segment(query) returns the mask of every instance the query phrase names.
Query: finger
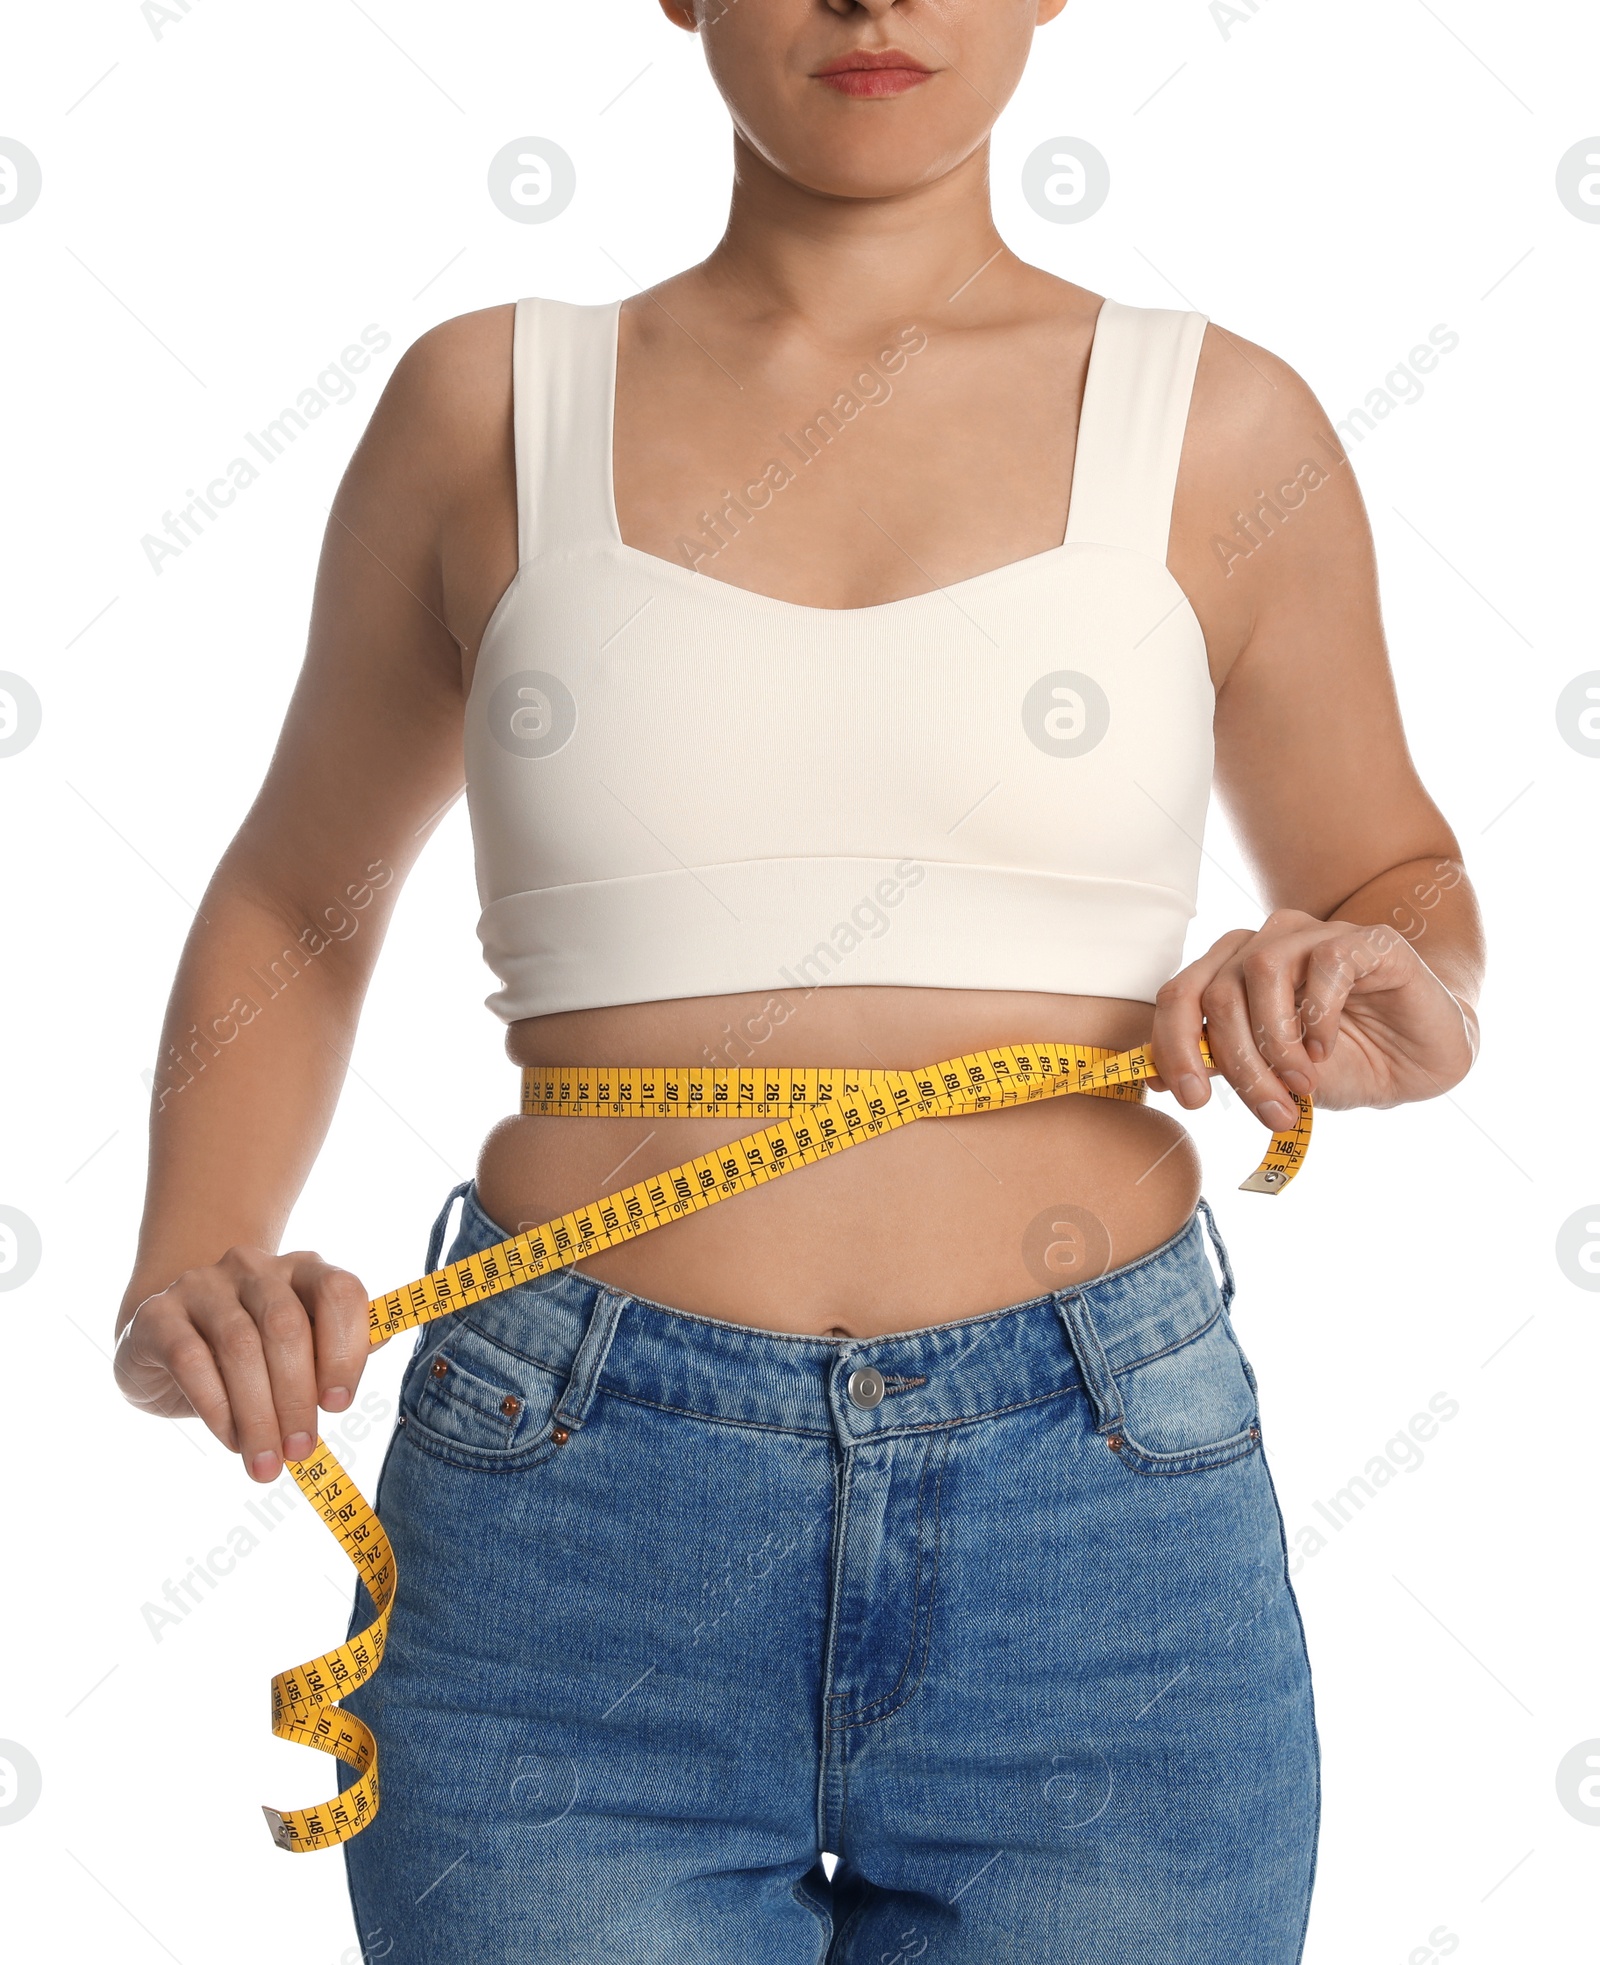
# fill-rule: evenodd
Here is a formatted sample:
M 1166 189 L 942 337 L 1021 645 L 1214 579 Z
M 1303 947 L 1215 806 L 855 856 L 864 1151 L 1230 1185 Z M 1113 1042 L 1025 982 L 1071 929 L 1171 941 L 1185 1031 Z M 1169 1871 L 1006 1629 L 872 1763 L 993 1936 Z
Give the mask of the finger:
M 325 1411 L 342 1411 L 351 1404 L 372 1347 L 368 1293 L 356 1275 L 328 1264 L 315 1255 L 291 1256 L 294 1289 L 311 1314 L 314 1345 L 314 1367 L 318 1403 Z
M 1325 939 L 1314 952 L 1308 966 L 1301 1011 L 1307 1033 L 1306 1048 L 1313 1061 L 1322 1062 L 1333 1051 L 1342 1023 L 1342 1010 L 1356 984 L 1390 957 L 1396 938 L 1388 928 L 1350 927 L 1341 934 Z
M 198 1416 L 227 1450 L 234 1451 L 234 1435 L 226 1391 L 208 1345 L 193 1326 L 183 1305 L 167 1291 L 141 1304 L 121 1335 L 116 1355 L 118 1376 L 130 1401 L 142 1409 L 168 1417 Z
M 275 1480 L 281 1469 L 281 1436 L 260 1331 L 227 1274 L 220 1267 L 197 1275 L 186 1294 L 191 1321 L 209 1347 L 225 1387 L 235 1435 L 234 1446 L 251 1478 L 263 1483 Z
M 1282 1087 L 1293 1094 L 1311 1095 L 1316 1087 L 1316 1064 L 1304 1047 L 1305 1028 L 1298 996 L 1313 949 L 1329 935 L 1325 924 L 1318 923 L 1312 928 L 1259 941 L 1242 956 L 1240 965 L 1251 1027 L 1258 1051 Z
M 258 1328 L 269 1382 L 276 1427 L 276 1446 L 285 1461 L 298 1461 L 311 1453 L 317 1432 L 317 1393 L 312 1327 L 308 1310 L 290 1284 L 286 1266 L 276 1261 L 269 1267 L 254 1268 L 239 1278 L 238 1297 Z
M 1174 1088 L 1159 1074 L 1152 1072 L 1146 1076 L 1143 1082 L 1149 1089 L 1159 1092 L 1173 1092 Z M 1214 1067 L 1202 1065 L 1202 1071 L 1207 1074 L 1207 1079 L 1200 1080 L 1200 1102 L 1204 1102 L 1208 1077 Z
M 1182 1105 L 1191 1109 L 1204 1105 L 1210 1096 L 1208 1071 L 1200 1051 L 1203 993 L 1221 970 L 1253 938 L 1249 931 L 1239 930 L 1226 935 L 1202 957 L 1179 972 L 1158 990 L 1151 1040 L 1147 1048 L 1160 1073 L 1159 1089 L 1170 1089 Z
M 1276 1077 L 1257 1047 L 1241 963 L 1236 960 L 1214 978 L 1202 995 L 1208 1043 L 1216 1065 L 1247 1107 L 1266 1125 L 1277 1131 L 1295 1124 L 1298 1110 L 1287 1090 Z

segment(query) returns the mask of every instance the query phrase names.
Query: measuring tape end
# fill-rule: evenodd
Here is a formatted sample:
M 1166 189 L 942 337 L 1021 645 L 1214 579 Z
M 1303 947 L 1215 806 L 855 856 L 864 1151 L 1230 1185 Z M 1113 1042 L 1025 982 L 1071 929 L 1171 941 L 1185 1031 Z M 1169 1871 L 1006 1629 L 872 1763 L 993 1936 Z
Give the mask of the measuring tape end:
M 281 1849 L 293 1851 L 295 1844 L 292 1830 L 280 1812 L 263 1804 L 262 1811 L 275 1844 Z
M 1259 1168 L 1239 1184 L 1239 1191 L 1274 1195 L 1282 1193 L 1289 1183 L 1290 1173 L 1277 1168 L 1266 1167 Z

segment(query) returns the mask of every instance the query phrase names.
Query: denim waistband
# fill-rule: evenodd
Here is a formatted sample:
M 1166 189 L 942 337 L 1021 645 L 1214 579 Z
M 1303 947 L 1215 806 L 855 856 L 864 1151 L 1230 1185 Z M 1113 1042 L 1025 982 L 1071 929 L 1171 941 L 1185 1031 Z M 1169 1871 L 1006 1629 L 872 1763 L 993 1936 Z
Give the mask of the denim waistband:
M 430 1350 L 459 1322 L 567 1380 L 556 1419 L 578 1426 L 599 1392 L 710 1420 L 858 1441 L 971 1421 L 1082 1388 L 1093 1403 L 1102 1432 L 1119 1423 L 1121 1407 L 1113 1376 L 1181 1347 L 1226 1313 L 1233 1294 L 1233 1272 L 1209 1205 L 1203 1198 L 1184 1226 L 1166 1244 L 1092 1281 L 974 1316 L 874 1337 L 842 1338 L 776 1332 L 673 1308 L 605 1284 L 571 1267 L 499 1294 L 419 1331 L 417 1354 Z M 449 1212 L 460 1197 L 461 1221 L 445 1260 L 455 1261 L 510 1237 L 485 1214 L 469 1180 L 451 1191 L 434 1226 L 425 1267 L 438 1268 Z M 850 1395 L 853 1376 L 869 1366 L 883 1381 L 878 1404 L 864 1405 Z M 1222 1271 L 1220 1285 L 1204 1252 L 1208 1230 Z

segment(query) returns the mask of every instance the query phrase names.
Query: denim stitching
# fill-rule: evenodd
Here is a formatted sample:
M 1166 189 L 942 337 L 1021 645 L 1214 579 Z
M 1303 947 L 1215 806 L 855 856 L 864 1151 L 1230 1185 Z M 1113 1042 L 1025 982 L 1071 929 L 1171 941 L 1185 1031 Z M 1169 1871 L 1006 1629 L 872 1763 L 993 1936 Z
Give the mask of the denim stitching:
M 1196 1473 L 1228 1465 L 1260 1449 L 1259 1409 L 1251 1424 L 1226 1440 L 1165 1455 L 1141 1446 L 1123 1425 L 1120 1433 L 1135 1457 L 1126 1462 L 1134 1471 L 1151 1476 Z M 1222 1307 L 1193 1335 L 1112 1374 L 1119 1379 L 1162 1357 L 1169 1356 L 1208 1334 L 1221 1320 L 1240 1359 L 1254 1400 L 1257 1388 Z M 1141 1459 L 1146 1462 L 1192 1462 L 1185 1465 L 1135 1464 Z M 1222 1452 L 1242 1441 L 1249 1441 L 1235 1452 Z
M 751 1430 L 780 1433 L 803 1439 L 833 1439 L 832 1428 L 793 1427 L 721 1413 L 706 1413 L 607 1385 L 603 1381 L 596 1391 L 630 1404 L 713 1425 L 728 1425 Z M 1081 1382 L 1063 1385 L 1029 1398 L 946 1419 L 902 1425 L 862 1436 L 863 1440 L 891 1440 L 973 1424 L 1086 1390 Z M 1117 1379 L 1178 1351 L 1210 1332 L 1221 1314 L 1217 1311 L 1199 1330 L 1112 1371 Z
M 541 1464 L 563 1450 L 547 1437 L 523 1449 L 509 1451 L 504 1458 L 483 1460 L 465 1457 L 493 1451 L 466 1447 L 430 1430 L 414 1417 L 408 1415 L 403 1418 L 406 1437 L 419 1450 L 439 1460 L 466 1470 L 493 1474 L 521 1472 Z
M 921 1639 L 922 1655 L 915 1682 L 896 1705 L 867 1719 L 844 1715 L 841 1722 L 847 1729 L 878 1723 L 902 1708 L 914 1697 L 926 1674 L 931 1637 L 940 1553 L 939 1534 L 942 1481 L 948 1457 L 947 1451 L 941 1456 L 935 1482 L 934 1505 L 934 1550 L 925 1621 Z M 919 1520 L 918 1577 L 920 1582 L 921 1556 L 920 1530 L 921 1516 L 921 1486 L 919 1482 Z M 882 1704 L 882 1699 L 853 1710 L 857 1714 L 867 1712 L 872 1704 Z M 893 1697 L 894 1688 L 884 1698 Z M 914 1635 L 912 1649 L 917 1645 Z
M 831 1909 L 826 1903 L 814 1897 L 807 1888 L 804 1875 L 791 1884 L 790 1894 L 796 1901 L 812 1912 L 821 1928 L 819 1932 L 822 1948 L 818 1955 L 818 1965 L 825 1965 L 827 1953 L 830 1948 L 835 1927 Z
M 1220 1319 L 1222 1315 L 1220 1308 L 1197 1330 L 1182 1338 L 1178 1339 L 1158 1350 L 1124 1365 L 1111 1368 L 1113 1377 L 1123 1377 L 1163 1358 L 1173 1355 L 1208 1334 Z
M 463 1411 L 491 1426 L 495 1423 L 487 1414 L 469 1399 L 461 1397 L 453 1387 L 461 1379 L 467 1379 L 491 1395 L 504 1394 L 505 1388 L 481 1377 L 457 1356 L 446 1359 L 450 1368 L 439 1385 L 432 1388 L 432 1395 L 447 1409 Z M 412 1399 L 412 1417 L 416 1423 L 445 1437 L 451 1436 L 441 1428 L 428 1428 L 421 1414 L 422 1401 L 428 1394 L 429 1388 L 427 1379 L 419 1378 Z M 537 1397 L 530 1397 L 519 1383 L 517 1394 L 518 1406 L 537 1406 L 546 1388 L 541 1388 Z M 510 1437 L 516 1434 L 518 1413 L 514 1413 L 506 1421 L 503 1429 Z M 561 1374 L 551 1374 L 559 1387 Z M 508 1446 L 494 1451 L 513 1450 Z
M 570 1370 L 522 1348 L 471 1319 L 466 1311 L 454 1313 L 440 1322 L 451 1325 L 459 1317 L 462 1328 L 471 1329 L 482 1341 L 496 1346 L 522 1361 L 539 1367 L 558 1377 L 565 1378 Z M 1220 1306 L 1204 1324 L 1188 1335 L 1126 1364 L 1113 1367 L 1114 1375 L 1122 1375 L 1170 1354 L 1207 1333 L 1223 1314 Z M 912 1376 L 890 1373 L 885 1375 L 887 1390 L 892 1393 L 906 1390 L 926 1382 L 927 1375 Z M 917 1333 L 886 1333 L 882 1339 L 852 1340 L 855 1344 L 889 1342 Z M 806 1338 L 799 1341 L 831 1344 L 842 1351 L 845 1347 L 841 1341 Z M 725 1329 L 733 1328 L 743 1331 L 752 1327 L 726 1325 L 715 1319 L 702 1319 Z M 983 1320 L 957 1320 L 950 1326 L 924 1327 L 930 1329 L 954 1328 L 958 1325 Z M 1019 1309 L 993 1313 L 997 1318 L 1019 1314 Z M 764 1337 L 773 1335 L 786 1337 L 791 1334 L 762 1332 L 758 1334 Z M 668 1315 L 685 1315 L 690 1314 L 666 1310 Z M 1036 1307 L 1031 1303 L 1018 1308 L 1029 1309 Z M 625 1300 L 638 1303 L 644 1299 L 631 1298 Z M 692 1411 L 668 1406 L 669 1410 Z M 665 1306 L 650 1305 L 646 1307 L 661 1309 Z M 1052 1301 L 1042 1297 L 1037 1303 Z
M 730 1425 L 756 1431 L 780 1433 L 803 1439 L 833 1438 L 832 1429 L 781 1426 L 773 1422 L 744 1419 L 725 1414 L 710 1414 L 606 1386 L 603 1374 L 594 1396 L 604 1394 L 640 1407 L 713 1424 Z M 949 1419 L 882 1429 L 864 1438 L 890 1440 L 976 1423 L 1047 1402 L 1068 1393 L 1087 1389 L 1079 1381 L 1033 1397 Z M 907 1332 L 886 1333 L 880 1340 L 851 1340 L 855 1343 L 890 1342 L 932 1330 L 944 1331 L 998 1321 L 1058 1300 L 1058 1296 L 1074 1294 L 1083 1299 L 1104 1281 L 1104 1277 L 1078 1291 L 1057 1293 L 979 1316 Z M 1221 1303 L 1198 1329 L 1130 1362 L 1110 1368 L 1116 1380 L 1183 1349 L 1208 1334 L 1225 1312 Z M 455 1313 L 482 1341 L 495 1345 L 525 1362 L 539 1367 L 559 1378 L 566 1378 L 569 1370 L 524 1351 L 471 1321 L 463 1311 Z M 671 1317 L 713 1326 L 720 1330 L 736 1329 L 742 1332 L 751 1327 L 728 1325 L 724 1320 L 702 1316 L 620 1291 L 623 1311 L 633 1302 Z M 1199 1218 L 1197 1211 L 1169 1241 L 1122 1269 L 1107 1273 L 1119 1276 L 1132 1273 L 1181 1241 Z M 761 1331 L 758 1335 L 788 1343 L 822 1346 L 839 1352 L 846 1348 L 843 1341 L 801 1334 Z M 600 1290 L 612 1287 L 585 1278 Z M 905 1386 L 890 1386 L 901 1391 Z
M 853 1937 L 863 1921 L 869 1909 L 874 1908 L 874 1896 L 868 1891 L 839 1928 L 828 1950 L 823 1965 L 843 1965 L 845 1955 L 842 1948 L 846 1939 Z M 843 1816 L 841 1811 L 841 1833 L 839 1839 L 844 1840 L 842 1832 Z
M 913 1584 L 913 1629 L 906 1654 L 896 1680 L 886 1693 L 837 1715 L 842 1722 L 851 1723 L 854 1715 L 863 1713 L 893 1697 L 903 1682 L 916 1653 L 921 1616 L 921 1581 L 923 1562 L 922 1526 L 924 1513 L 923 1498 L 934 1447 L 930 1442 L 919 1478 L 917 1497 L 916 1540 L 917 1560 Z M 938 1478 L 942 1480 L 943 1464 L 941 1459 Z M 842 1698 L 845 1694 L 829 1694 L 829 1698 Z
M 610 1396 L 630 1404 L 711 1425 L 723 1425 L 783 1434 L 800 1439 L 834 1439 L 832 1429 L 799 1428 L 723 1414 L 708 1414 L 667 1404 L 614 1388 L 602 1388 Z M 912 1437 L 920 1433 L 946 1431 L 1045 1403 L 1081 1391 L 1081 1386 L 1069 1384 L 1031 1398 L 981 1412 L 942 1420 L 884 1429 L 852 1441 L 852 1445 Z
M 1157 1454 L 1141 1447 L 1125 1432 L 1122 1436 L 1126 1447 L 1132 1449 L 1131 1459 L 1119 1450 L 1115 1456 L 1133 1471 L 1145 1476 L 1157 1477 L 1192 1474 L 1226 1466 L 1260 1451 L 1261 1443 L 1258 1429 L 1253 1435 L 1247 1430 L 1213 1446 L 1190 1449 L 1171 1454 Z M 1175 1464 L 1144 1464 L 1165 1461 Z
M 570 1375 L 570 1366 L 565 1369 L 504 1339 L 497 1332 L 486 1329 L 480 1324 L 473 1321 L 463 1313 L 459 1312 L 453 1315 L 462 1319 L 462 1327 L 469 1329 L 484 1342 L 494 1345 L 524 1362 L 538 1366 L 555 1376 L 564 1379 Z
M 853 1485 L 854 1459 L 849 1453 L 834 1458 L 835 1510 L 829 1568 L 829 1596 L 822 1673 L 822 1765 L 819 1771 L 825 1806 L 828 1769 L 834 1748 L 833 1695 L 825 1690 L 832 1680 L 837 1646 L 840 1585 L 850 1493 Z M 848 1789 L 848 1770 L 840 1759 L 840 1841 L 843 1842 L 843 1821 Z M 828 1833 L 825 1820 L 818 1823 L 822 1834 Z
M 1318 1866 L 1322 1809 L 1322 1754 L 1316 1715 L 1316 1698 L 1303 1617 L 1288 1569 L 1288 1544 L 1281 1506 L 1269 1463 L 1264 1460 L 1264 1468 L 1278 1522 L 1283 1585 L 1293 1611 L 1299 1635 L 1302 1662 L 1307 1675 L 1307 1695 L 1314 1778 L 1314 1792 L 1310 1860 L 1306 1882 L 1299 1943 L 1293 1965 L 1299 1965 L 1304 1955 Z

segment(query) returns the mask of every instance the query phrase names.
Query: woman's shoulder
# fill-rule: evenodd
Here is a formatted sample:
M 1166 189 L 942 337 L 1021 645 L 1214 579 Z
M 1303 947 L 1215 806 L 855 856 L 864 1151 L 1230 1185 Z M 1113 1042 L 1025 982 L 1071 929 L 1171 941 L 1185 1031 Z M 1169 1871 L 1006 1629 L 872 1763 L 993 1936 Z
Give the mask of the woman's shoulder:
M 393 380 L 407 396 L 412 407 L 455 416 L 475 409 L 484 412 L 502 400 L 509 400 L 511 355 L 517 302 L 505 302 L 445 319 L 424 331 L 407 347 L 395 369 Z
M 1032 307 L 1056 329 L 1102 328 L 1101 312 L 1108 307 L 1119 329 L 1148 327 L 1150 352 L 1164 359 L 1176 344 L 1176 337 L 1160 330 L 1203 318 L 1205 322 L 1188 414 L 1188 447 L 1236 471 L 1251 469 L 1262 454 L 1295 447 L 1328 430 L 1328 421 L 1309 383 L 1286 358 L 1190 305 L 1131 302 L 1116 294 L 1104 295 L 1033 267 Z
M 1287 359 L 1231 327 L 1208 318 L 1194 381 L 1187 442 L 1191 450 L 1238 469 L 1295 469 L 1308 445 L 1321 445 L 1331 434 L 1331 424 L 1310 383 Z
M 401 358 L 438 382 L 446 383 L 465 369 L 469 378 L 480 365 L 497 370 L 509 362 L 519 311 L 532 311 L 544 318 L 563 318 L 598 313 L 614 303 L 591 305 L 545 295 L 528 295 L 444 319 L 417 336 Z
M 1334 427 L 1310 383 L 1283 355 L 1209 317 L 1199 353 L 1183 443 L 1168 563 L 1194 603 L 1214 648 L 1239 652 L 1258 621 L 1339 579 L 1348 585 L 1370 561 L 1370 541 L 1360 492 Z M 1217 686 L 1227 677 L 1234 656 L 1218 657 Z
M 431 430 L 459 438 L 480 431 L 489 436 L 499 431 L 511 409 L 513 355 L 518 313 L 531 310 L 546 321 L 602 312 L 603 308 L 546 296 L 528 296 L 446 318 L 418 335 L 408 346 L 395 369 L 391 386 L 402 405 L 406 420 L 420 436 Z
M 484 471 L 509 449 L 512 414 L 512 358 L 516 303 L 510 301 L 448 318 L 423 331 L 405 348 L 385 386 L 363 441 L 367 467 L 398 488 L 434 503 L 480 485 Z
M 590 306 L 546 296 L 527 296 L 445 318 L 417 335 L 400 356 L 370 421 L 357 466 L 409 498 L 439 510 L 481 499 L 484 485 L 504 479 L 512 453 L 514 408 L 513 368 L 519 314 L 531 312 L 547 326 L 560 321 L 569 332 L 579 329 L 579 316 L 603 314 L 606 304 Z

